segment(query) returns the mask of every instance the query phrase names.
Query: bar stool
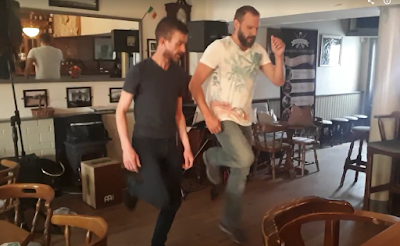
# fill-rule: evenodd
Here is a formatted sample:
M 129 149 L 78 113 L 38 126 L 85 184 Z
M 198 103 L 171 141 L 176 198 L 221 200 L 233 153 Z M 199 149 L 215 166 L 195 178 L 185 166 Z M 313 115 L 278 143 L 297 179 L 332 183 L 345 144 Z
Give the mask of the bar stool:
M 354 116 L 344 116 L 343 118 L 347 119 L 349 120 L 349 124 L 347 124 L 347 129 L 345 129 L 346 142 L 347 141 L 352 141 L 352 131 L 353 127 L 357 126 L 358 118 Z
M 358 125 L 362 126 L 366 126 L 370 125 L 368 123 L 368 116 L 366 115 L 355 115 L 353 116 L 358 118 Z
M 354 182 L 358 182 L 358 176 L 359 172 L 366 172 L 366 162 L 362 160 L 362 155 L 363 143 L 365 140 L 367 144 L 368 143 L 369 137 L 370 127 L 362 126 L 357 126 L 352 128 L 352 135 L 351 133 L 352 139 L 351 144 L 348 153 L 348 155 L 345 161 L 344 168 L 342 176 L 340 186 L 338 187 L 342 187 L 344 183 L 346 174 L 348 169 L 356 171 L 355 179 Z M 354 143 L 358 140 L 360 140 L 359 149 L 357 158 L 352 160 L 351 157 L 354 146 Z
M 338 139 L 341 145 L 343 142 L 343 138 L 345 133 L 345 129 L 346 129 L 349 122 L 349 120 L 344 118 L 334 118 L 331 120 L 333 124 L 333 138 L 335 142 L 335 140 L 337 141 Z
M 332 121 L 326 120 L 322 120 L 321 135 L 321 145 L 325 143 L 326 140 L 329 140 L 330 142 L 331 147 L 333 147 L 333 135 L 332 133 L 333 129 L 333 125 Z M 327 135 L 325 135 L 325 129 L 327 129 Z

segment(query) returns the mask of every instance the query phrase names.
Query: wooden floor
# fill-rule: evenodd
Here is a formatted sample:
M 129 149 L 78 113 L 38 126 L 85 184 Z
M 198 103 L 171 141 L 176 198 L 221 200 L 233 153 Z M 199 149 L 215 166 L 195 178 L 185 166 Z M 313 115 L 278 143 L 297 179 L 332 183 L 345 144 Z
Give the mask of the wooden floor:
M 318 196 L 336 199 L 343 199 L 348 201 L 357 208 L 361 207 L 364 190 L 365 174 L 360 174 L 359 182 L 353 185 L 354 172 L 349 171 L 343 188 L 338 190 L 344 162 L 349 145 L 345 144 L 340 146 L 324 149 L 318 151 L 321 171 L 317 173 L 314 165 L 308 167 L 310 174 L 304 177 L 290 180 L 282 179 L 274 182 L 262 178 L 248 182 L 244 196 L 244 227 L 250 239 L 249 246 L 263 245 L 261 229 L 261 223 L 263 215 L 267 210 L 292 199 L 307 196 Z M 182 205 L 169 236 L 167 246 L 211 246 L 215 245 L 226 246 L 235 245 L 217 227 L 222 205 L 221 198 L 211 202 L 209 194 L 209 188 L 189 195 Z M 67 207 L 79 214 L 96 215 L 102 216 L 109 223 L 109 232 L 108 245 L 115 246 L 125 246 L 129 245 L 142 246 L 149 246 L 153 228 L 157 215 L 157 211 L 145 203 L 139 203 L 136 212 L 128 212 L 123 204 L 100 210 L 95 210 L 84 204 L 79 195 L 69 195 L 58 198 L 54 203 L 54 207 Z M 359 245 L 384 228 L 371 225 L 366 226 L 362 224 L 354 226 L 351 222 L 343 222 L 341 229 L 341 246 L 352 246 Z M 323 224 L 315 223 L 303 227 L 303 234 L 308 246 L 321 245 L 323 238 Z M 83 231 L 73 234 L 72 242 L 77 241 L 83 242 Z M 53 236 L 54 245 L 63 245 L 61 236 Z M 309 158 L 313 157 L 310 152 Z

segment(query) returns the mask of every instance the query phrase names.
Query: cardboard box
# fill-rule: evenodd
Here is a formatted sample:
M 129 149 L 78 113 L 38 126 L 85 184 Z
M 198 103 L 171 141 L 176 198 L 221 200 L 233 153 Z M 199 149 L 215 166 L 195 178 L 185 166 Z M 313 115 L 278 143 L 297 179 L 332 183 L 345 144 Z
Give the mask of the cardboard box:
M 95 159 L 81 162 L 82 190 L 82 197 L 84 202 L 96 209 L 118 204 L 122 202 L 123 197 L 122 166 L 120 162 L 106 157 L 104 158 Z

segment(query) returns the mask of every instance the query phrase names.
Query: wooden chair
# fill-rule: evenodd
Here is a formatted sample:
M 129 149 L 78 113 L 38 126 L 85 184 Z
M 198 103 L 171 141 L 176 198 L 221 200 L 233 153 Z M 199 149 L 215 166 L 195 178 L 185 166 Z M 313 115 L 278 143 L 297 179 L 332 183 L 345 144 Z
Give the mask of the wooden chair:
M 301 134 L 292 138 L 293 148 L 293 153 L 296 145 L 298 145 L 298 157 L 294 157 L 293 160 L 297 160 L 298 164 L 301 168 L 301 176 L 304 176 L 305 170 L 305 166 L 308 165 L 316 164 L 317 171 L 319 172 L 320 168 L 319 167 L 319 163 L 316 148 L 319 144 L 319 140 L 318 142 L 320 132 L 323 125 L 321 118 L 314 118 L 314 126 L 309 126 L 304 128 L 304 133 Z M 314 161 L 312 162 L 306 161 L 306 150 L 307 146 L 312 146 L 314 154 Z
M 325 227 L 324 246 L 339 246 L 340 220 L 367 222 L 370 223 L 390 226 L 400 221 L 400 218 L 388 215 L 371 212 L 356 210 L 346 201 L 330 200 L 317 197 L 306 197 L 291 201 L 275 208 L 267 212 L 264 217 L 262 227 L 264 239 L 264 245 L 273 246 L 306 246 L 301 234 L 301 226 L 304 224 L 317 221 L 325 221 Z
M 253 169 L 253 177 L 261 166 L 265 166 L 269 162 L 262 163 L 258 163 L 259 158 L 261 152 L 265 152 L 269 154 L 270 158 L 270 164 L 272 171 L 272 176 L 273 182 L 275 179 L 275 154 L 281 152 L 286 152 L 287 157 L 287 161 L 291 159 L 292 151 L 291 145 L 283 142 L 284 134 L 286 127 L 281 125 L 256 123 L 252 125 L 252 129 L 254 144 L 253 146 L 256 151 L 255 162 Z
M 392 198 L 391 193 L 400 194 L 400 188 L 397 183 L 396 176 L 398 172 L 396 171 L 399 169 L 400 151 L 400 137 L 399 133 L 400 123 L 400 112 L 394 112 L 389 115 L 377 116 L 374 118 L 378 118 L 378 124 L 381 137 L 382 141 L 372 142 L 369 143 L 367 149 L 366 181 L 364 197 L 364 203 L 363 210 L 369 210 L 370 200 L 370 194 L 385 191 L 389 191 L 390 194 L 388 211 L 391 212 L 391 200 Z M 390 181 L 386 184 L 372 186 L 372 179 L 373 165 L 379 165 L 379 163 L 374 163 L 373 161 L 374 155 L 384 155 L 392 158 L 391 173 Z M 394 139 L 390 140 L 387 139 L 384 124 L 384 119 L 391 119 L 395 121 L 394 130 Z
M 36 203 L 36 210 L 33 219 L 30 233 L 20 228 L 20 234 L 17 238 L 29 238 L 33 239 L 37 222 L 38 215 L 40 211 L 41 207 L 42 200 L 45 200 L 46 215 L 44 235 L 45 245 L 50 245 L 50 238 L 49 233 L 50 219 L 52 215 L 52 210 L 50 204 L 54 198 L 54 191 L 50 186 L 42 184 L 34 184 L 22 183 L 20 184 L 11 184 L 0 186 L 0 199 L 6 200 L 6 202 L 0 211 L 1 214 L 6 213 L 14 209 L 15 213 L 14 220 L 14 226 L 19 229 L 20 225 L 20 204 L 19 199 L 23 199 L 28 198 L 38 199 Z
M 15 183 L 16 179 L 18 175 L 19 169 L 19 164 L 16 162 L 4 159 L 0 162 L 2 166 L 6 167 L 6 169 L 1 170 L 0 173 L 0 185 Z
M 85 242 L 85 246 L 106 246 L 107 244 L 108 225 L 104 219 L 100 217 L 85 216 L 79 215 L 53 215 L 51 222 L 56 225 L 61 226 L 65 226 L 65 232 L 64 230 L 65 240 L 65 246 L 71 246 L 70 234 L 70 227 L 76 227 L 88 230 L 87 231 Z M 97 239 L 92 242 L 92 232 L 97 236 Z

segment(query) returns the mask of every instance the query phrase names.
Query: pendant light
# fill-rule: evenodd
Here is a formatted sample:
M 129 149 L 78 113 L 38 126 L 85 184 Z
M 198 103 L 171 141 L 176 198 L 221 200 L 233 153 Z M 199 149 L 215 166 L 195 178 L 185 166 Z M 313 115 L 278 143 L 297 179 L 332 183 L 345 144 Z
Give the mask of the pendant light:
M 39 33 L 39 28 L 31 27 L 25 27 L 24 26 L 23 31 L 27 36 L 31 38 L 36 37 Z

